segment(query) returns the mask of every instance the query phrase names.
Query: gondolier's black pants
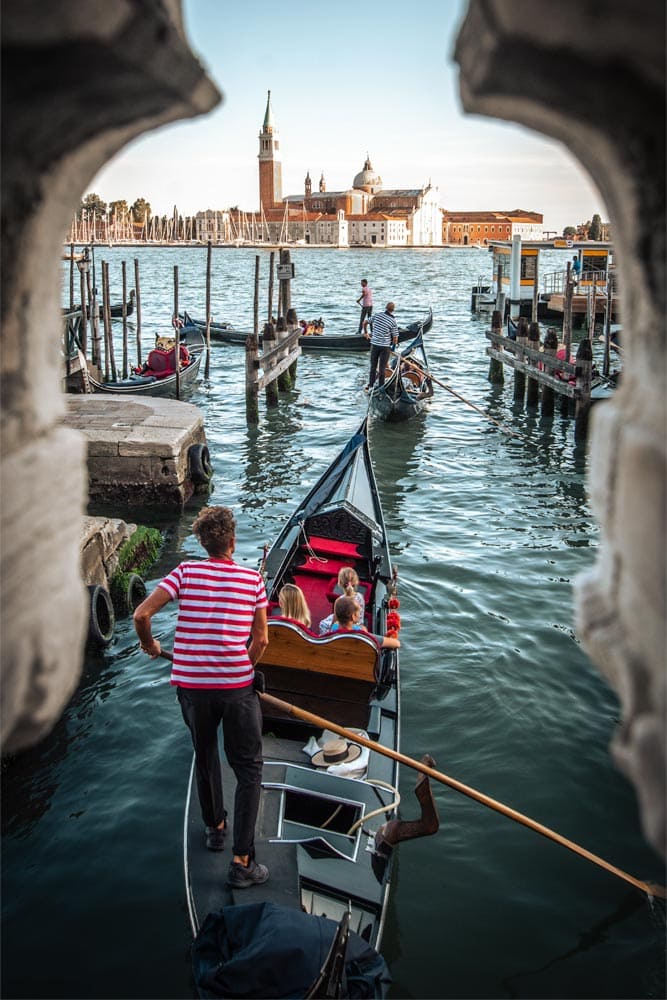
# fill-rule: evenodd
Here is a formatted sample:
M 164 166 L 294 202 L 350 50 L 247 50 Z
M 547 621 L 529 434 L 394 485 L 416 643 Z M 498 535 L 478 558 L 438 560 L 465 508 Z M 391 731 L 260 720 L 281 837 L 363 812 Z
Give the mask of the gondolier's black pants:
M 364 320 L 367 319 L 370 321 L 373 311 L 373 306 L 361 306 L 361 313 L 359 323 L 358 334 L 362 334 Z
M 218 726 L 222 723 L 224 752 L 236 777 L 237 785 L 234 802 L 233 851 L 235 855 L 254 857 L 254 837 L 261 790 L 262 762 L 262 719 L 258 695 L 251 686 L 246 688 L 227 691 L 178 688 L 177 694 L 184 720 L 190 731 L 195 753 L 195 765 L 198 794 L 204 825 L 216 828 L 227 816 L 224 806 L 221 765 L 218 747 Z
M 378 385 L 383 385 L 385 380 L 385 372 L 391 351 L 391 347 L 371 344 L 370 359 L 369 388 L 373 387 L 377 375 Z

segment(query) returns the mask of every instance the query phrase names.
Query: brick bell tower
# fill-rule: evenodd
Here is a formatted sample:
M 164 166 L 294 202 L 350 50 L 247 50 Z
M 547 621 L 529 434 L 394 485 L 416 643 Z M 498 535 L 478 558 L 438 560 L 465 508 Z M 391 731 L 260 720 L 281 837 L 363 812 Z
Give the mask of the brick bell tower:
M 266 110 L 262 129 L 259 134 L 259 185 L 260 211 L 269 209 L 281 204 L 282 200 L 281 162 L 275 157 L 280 147 L 275 129 L 270 97 L 270 91 L 268 91 Z

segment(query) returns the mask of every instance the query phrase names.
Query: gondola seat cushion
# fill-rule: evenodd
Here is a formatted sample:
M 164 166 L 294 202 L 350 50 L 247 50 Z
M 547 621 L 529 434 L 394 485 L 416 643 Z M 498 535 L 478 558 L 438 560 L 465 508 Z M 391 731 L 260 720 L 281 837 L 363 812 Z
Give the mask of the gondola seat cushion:
M 360 550 L 360 546 L 354 543 L 344 542 L 312 535 L 309 539 L 309 544 L 311 549 L 321 555 L 329 555 L 339 558 L 356 559 L 363 558 L 363 554 Z

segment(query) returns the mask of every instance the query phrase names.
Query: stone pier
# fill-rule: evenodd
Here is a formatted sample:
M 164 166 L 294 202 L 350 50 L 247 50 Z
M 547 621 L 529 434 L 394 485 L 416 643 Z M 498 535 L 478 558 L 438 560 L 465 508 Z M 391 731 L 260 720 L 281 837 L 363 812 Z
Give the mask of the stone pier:
M 67 411 L 63 424 L 82 433 L 87 441 L 87 462 L 90 502 L 123 506 L 163 506 L 182 507 L 195 490 L 189 458 L 192 445 L 205 445 L 205 434 L 202 414 L 196 406 L 188 403 L 148 396 L 108 396 L 101 394 L 67 396 Z

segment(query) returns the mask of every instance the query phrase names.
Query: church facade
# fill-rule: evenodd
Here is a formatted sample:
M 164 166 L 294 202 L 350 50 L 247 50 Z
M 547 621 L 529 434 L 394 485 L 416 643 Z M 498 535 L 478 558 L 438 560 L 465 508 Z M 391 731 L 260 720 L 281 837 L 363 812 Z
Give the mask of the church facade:
M 278 226 L 278 240 L 296 240 L 311 243 L 346 246 L 442 246 L 442 211 L 439 205 L 438 190 L 429 184 L 424 187 L 411 189 L 383 189 L 381 177 L 374 170 L 368 155 L 361 171 L 355 175 L 350 188 L 340 191 L 327 191 L 324 175 L 320 177 L 318 189 L 313 191 L 310 173 L 305 176 L 303 194 L 282 196 L 279 143 L 269 92 L 262 129 L 259 134 L 259 187 L 260 209 L 253 220 L 257 229 L 274 233 Z
M 269 92 L 262 127 L 259 133 L 258 172 L 259 212 L 200 212 L 197 216 L 197 238 L 205 241 L 279 245 L 293 243 L 345 247 L 436 247 L 446 245 L 487 245 L 490 240 L 510 239 L 519 233 L 524 239 L 542 239 L 542 214 L 518 209 L 509 212 L 454 212 L 440 208 L 438 189 L 430 185 L 409 189 L 384 189 L 381 177 L 374 169 L 368 154 L 361 170 L 355 175 L 348 189 L 328 192 L 323 172 L 315 191 L 309 170 L 305 176 L 303 193 L 283 196 L 280 143 Z

